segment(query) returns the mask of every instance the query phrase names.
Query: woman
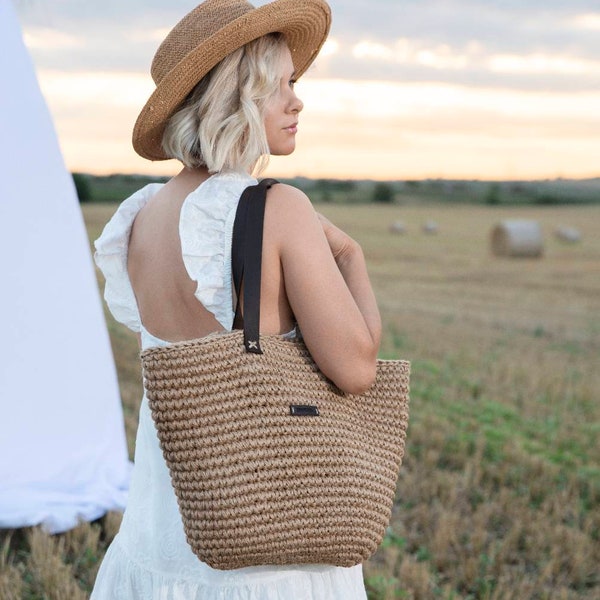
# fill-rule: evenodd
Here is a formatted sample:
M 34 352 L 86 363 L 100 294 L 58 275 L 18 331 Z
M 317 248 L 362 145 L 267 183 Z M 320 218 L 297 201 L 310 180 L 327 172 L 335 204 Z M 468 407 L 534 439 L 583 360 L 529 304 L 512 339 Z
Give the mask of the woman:
M 233 297 L 230 262 L 233 221 L 241 192 L 257 182 L 250 173 L 259 173 L 267 156 L 292 154 L 302 105 L 294 90 L 294 82 L 310 65 L 329 32 L 330 14 L 325 0 L 280 0 L 256 9 L 243 0 L 208 0 L 189 13 L 168 35 L 155 56 L 151 70 L 157 87 L 138 118 L 132 139 L 137 153 L 152 160 L 177 158 L 184 168 L 165 185 L 150 184 L 123 202 L 96 243 L 96 260 L 106 277 L 105 298 L 115 318 L 140 334 L 141 348 L 201 337 L 216 331 L 231 330 L 233 319 Z M 380 318 L 359 244 L 314 211 L 306 195 L 289 185 L 277 184 L 269 190 L 265 212 L 261 294 L 261 333 L 293 336 L 297 325 L 320 369 L 344 391 L 360 394 L 373 383 L 380 337 Z M 121 529 L 108 551 L 99 572 L 92 598 L 271 599 L 366 599 L 361 566 L 346 568 L 324 565 L 260 566 L 230 571 L 213 570 L 194 555 L 186 542 L 176 500 L 145 397 L 141 406 L 131 491 Z

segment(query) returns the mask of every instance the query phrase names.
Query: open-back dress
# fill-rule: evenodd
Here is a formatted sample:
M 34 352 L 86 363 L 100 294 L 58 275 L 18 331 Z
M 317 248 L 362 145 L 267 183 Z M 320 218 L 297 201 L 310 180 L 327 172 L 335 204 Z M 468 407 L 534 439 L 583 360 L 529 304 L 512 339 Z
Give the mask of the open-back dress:
M 261 566 L 227 571 L 215 570 L 199 560 L 187 544 L 175 495 L 145 395 L 141 403 L 135 450 L 135 462 L 127 505 L 120 530 L 108 550 L 99 571 L 91 600 L 366 600 L 361 565 L 345 568 L 325 565 Z M 231 270 L 231 248 L 233 225 L 238 201 L 243 190 L 257 181 L 247 174 L 229 171 L 212 176 L 186 197 L 181 209 L 179 229 L 183 260 L 189 276 L 197 282 L 196 297 L 215 317 L 226 330 L 231 329 L 234 318 Z M 143 327 L 127 269 L 128 240 L 137 212 L 157 193 L 162 184 L 150 184 L 135 193 L 122 203 L 96 242 L 95 261 L 106 277 L 105 299 L 115 319 L 141 335 L 142 348 L 169 344 L 155 337 Z

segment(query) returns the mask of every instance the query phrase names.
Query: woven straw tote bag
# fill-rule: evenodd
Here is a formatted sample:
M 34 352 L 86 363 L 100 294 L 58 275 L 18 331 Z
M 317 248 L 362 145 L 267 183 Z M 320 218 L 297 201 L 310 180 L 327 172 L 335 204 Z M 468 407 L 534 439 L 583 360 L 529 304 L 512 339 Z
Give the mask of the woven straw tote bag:
M 263 221 L 266 191 L 276 181 L 267 180 L 246 189 L 240 200 L 234 227 L 232 262 L 236 291 L 240 291 L 243 278 L 244 309 L 243 330 L 209 335 L 203 338 L 145 350 L 141 353 L 146 393 L 178 502 L 188 543 L 199 559 L 216 569 L 232 569 L 255 565 L 298 564 L 327 564 L 349 567 L 367 559 L 377 550 L 389 522 L 398 474 L 404 452 L 408 413 L 409 362 L 378 360 L 376 383 L 361 396 L 343 393 L 320 372 L 302 340 L 290 341 L 278 336 L 259 335 L 260 277 Z M 239 304 L 235 323 L 241 324 Z

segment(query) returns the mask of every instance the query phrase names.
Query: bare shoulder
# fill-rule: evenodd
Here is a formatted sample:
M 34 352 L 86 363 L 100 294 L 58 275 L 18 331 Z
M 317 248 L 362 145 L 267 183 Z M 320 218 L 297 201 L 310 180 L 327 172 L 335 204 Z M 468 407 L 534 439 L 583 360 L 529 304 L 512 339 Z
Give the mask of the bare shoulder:
M 304 192 L 298 188 L 289 184 L 279 182 L 270 187 L 268 193 L 270 197 L 293 197 L 302 198 L 309 199 Z
M 286 184 L 278 184 L 269 189 L 267 198 L 266 215 L 266 227 L 272 226 L 279 231 L 285 231 L 288 227 L 292 226 L 296 228 L 300 225 L 305 225 L 311 222 L 317 223 L 317 218 L 316 213 L 307 195 L 299 189 L 293 186 Z

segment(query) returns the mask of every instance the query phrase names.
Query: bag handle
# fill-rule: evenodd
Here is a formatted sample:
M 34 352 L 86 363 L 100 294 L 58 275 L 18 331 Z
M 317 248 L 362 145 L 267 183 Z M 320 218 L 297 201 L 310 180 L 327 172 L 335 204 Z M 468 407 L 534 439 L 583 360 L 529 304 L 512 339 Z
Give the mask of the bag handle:
M 272 179 L 265 179 L 256 185 L 248 186 L 241 195 L 238 205 L 233 229 L 232 250 L 232 276 L 237 299 L 233 328 L 237 329 L 244 328 L 244 345 L 247 352 L 262 354 L 259 336 L 260 314 L 260 299 L 263 227 L 267 190 L 279 181 Z M 243 293 L 244 316 L 242 317 L 240 305 L 240 298 Z

